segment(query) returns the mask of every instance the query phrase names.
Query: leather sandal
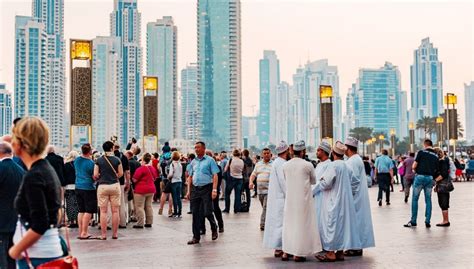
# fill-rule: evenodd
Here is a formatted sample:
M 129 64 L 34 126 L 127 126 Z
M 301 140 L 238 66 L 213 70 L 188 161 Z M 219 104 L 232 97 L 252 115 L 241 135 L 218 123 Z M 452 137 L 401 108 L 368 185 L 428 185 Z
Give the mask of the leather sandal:
M 323 255 L 319 255 L 315 256 L 320 262 L 335 262 L 336 260 L 337 259 L 332 259 L 327 256 L 327 254 Z
M 282 257 L 283 253 L 283 251 L 281 250 L 275 250 L 274 255 L 275 258 L 279 258 Z

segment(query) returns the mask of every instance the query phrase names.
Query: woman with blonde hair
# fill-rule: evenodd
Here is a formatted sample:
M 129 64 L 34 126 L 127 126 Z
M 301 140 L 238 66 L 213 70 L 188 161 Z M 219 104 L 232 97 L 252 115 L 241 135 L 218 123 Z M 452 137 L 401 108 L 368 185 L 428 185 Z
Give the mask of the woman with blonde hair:
M 74 161 L 80 155 L 75 151 L 69 152 L 64 160 L 64 180 L 63 184 L 64 190 L 64 197 L 66 209 L 66 214 L 69 224 L 69 228 L 77 228 L 78 226 L 77 222 L 78 214 L 78 206 L 76 198 L 75 189 L 75 183 L 76 179 Z
M 17 261 L 18 268 L 31 268 L 64 256 L 60 241 L 58 226 L 58 214 L 61 204 L 61 186 L 57 174 L 50 164 L 43 158 L 49 137 L 49 129 L 44 121 L 36 117 L 25 117 L 16 124 L 13 128 L 12 146 L 16 155 L 21 159 L 28 169 L 23 178 L 15 203 L 15 207 L 19 215 L 19 219 L 14 236 L 14 245 L 9 251 L 9 255 Z M 28 263 L 24 258 L 27 254 L 29 258 Z
M 168 178 L 171 182 L 172 197 L 173 201 L 174 213 L 169 217 L 181 218 L 182 210 L 181 191 L 182 193 L 182 176 L 183 170 L 182 165 L 180 161 L 181 157 L 180 153 L 178 151 L 174 151 L 171 156 L 172 162 L 169 169 Z

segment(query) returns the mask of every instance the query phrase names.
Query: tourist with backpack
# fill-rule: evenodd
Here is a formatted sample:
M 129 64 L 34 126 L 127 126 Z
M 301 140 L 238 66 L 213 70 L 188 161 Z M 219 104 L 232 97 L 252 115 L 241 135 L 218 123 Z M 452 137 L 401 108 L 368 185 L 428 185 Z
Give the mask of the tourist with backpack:
M 171 151 L 167 151 L 162 154 L 160 162 L 161 174 L 161 180 L 160 185 L 161 193 L 159 213 L 157 214 L 162 215 L 163 211 L 164 205 L 167 199 L 169 204 L 168 216 L 171 217 L 173 216 L 173 210 L 172 208 L 173 204 L 171 194 L 172 191 L 171 186 L 171 182 L 168 178 L 169 171 L 172 160 L 171 159 Z

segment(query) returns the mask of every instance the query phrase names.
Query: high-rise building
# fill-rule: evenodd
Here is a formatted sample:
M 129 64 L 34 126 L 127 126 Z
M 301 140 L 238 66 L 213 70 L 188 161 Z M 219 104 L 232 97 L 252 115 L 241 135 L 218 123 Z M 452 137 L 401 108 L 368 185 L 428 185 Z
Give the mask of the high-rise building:
M 344 118 L 344 127 L 345 129 L 343 135 L 342 140 L 344 140 L 348 137 L 351 130 L 358 126 L 355 114 L 358 109 L 358 100 L 356 97 L 356 91 L 357 93 L 356 85 L 354 82 L 351 87 L 348 91 L 346 98 L 346 112 Z
M 244 142 L 244 147 L 249 148 L 253 146 L 258 147 L 259 142 L 259 138 L 257 134 L 257 125 L 258 117 L 256 116 L 242 116 L 242 132 L 243 138 L 247 145 L 246 146 Z
M 464 84 L 465 92 L 465 118 L 466 134 L 465 136 L 467 141 L 474 142 L 474 116 L 473 118 L 474 112 L 474 81 L 471 81 L 470 84 Z
M 121 41 L 119 37 L 97 37 L 93 39 L 92 74 L 92 143 L 94 147 L 101 148 L 102 143 L 108 140 L 113 136 L 119 136 L 121 128 L 121 123 L 119 110 L 122 96 L 122 74 Z
M 327 58 L 313 62 L 309 62 L 303 67 L 299 67 L 296 73 L 293 77 L 293 87 L 290 94 L 290 101 L 294 101 L 292 109 L 295 117 L 291 120 L 296 123 L 292 128 L 294 132 L 293 140 L 298 140 L 303 139 L 310 145 L 318 145 L 321 139 L 320 120 L 320 95 L 319 90 L 321 85 L 328 85 L 333 87 L 333 113 L 334 139 L 340 140 L 342 136 L 342 120 L 341 101 L 339 93 L 339 80 L 337 66 L 329 66 Z
M 276 98 L 275 102 L 273 103 L 275 107 L 274 117 L 272 117 L 273 121 L 272 122 L 275 126 L 275 135 L 271 136 L 271 140 L 274 145 L 278 145 L 279 141 L 288 141 L 289 119 L 289 93 L 290 87 L 287 82 L 281 82 L 277 87 L 275 92 Z
M 409 133 L 409 124 L 408 119 L 409 121 L 408 108 L 408 104 L 407 95 L 408 95 L 406 91 L 400 91 L 400 106 L 399 104 L 400 110 L 400 129 L 399 136 L 401 139 L 405 137 L 408 137 Z
M 169 140 L 177 137 L 178 114 L 177 109 L 178 105 L 177 92 L 177 27 L 174 25 L 173 18 L 169 16 L 165 16 L 161 19 L 147 24 L 147 76 L 158 76 L 158 137 L 161 139 Z
M 260 91 L 260 101 L 258 121 L 258 133 L 260 142 L 263 145 L 270 143 L 274 144 L 279 141 L 276 136 L 277 132 L 276 111 L 278 105 L 277 100 L 277 88 L 280 82 L 279 61 L 275 52 L 276 51 L 266 50 L 264 52 L 263 59 L 260 60 L 259 65 Z
M 198 91 L 197 86 L 198 72 L 197 63 L 192 63 L 185 68 L 181 72 L 181 108 L 180 112 L 181 116 L 181 132 L 182 138 L 195 142 L 199 138 L 198 121 Z
M 33 4 L 32 17 L 36 18 L 44 24 L 44 29 L 47 35 L 46 58 L 48 71 L 45 73 L 48 77 L 47 93 L 46 96 L 49 107 L 46 112 L 48 114 L 47 122 L 51 130 L 50 135 L 51 136 L 50 143 L 59 147 L 65 146 L 65 132 L 66 126 L 64 117 L 66 100 L 65 57 L 64 22 L 64 0 L 32 0 Z
M 401 129 L 401 115 L 400 100 L 401 90 L 400 73 L 397 67 L 387 61 L 383 67 L 376 69 L 363 68 L 359 70 L 359 77 L 357 82 L 356 91 L 354 102 L 358 102 L 355 111 L 356 127 L 367 127 L 372 128 L 374 132 L 382 132 L 389 136 L 391 129 L 395 129 L 397 136 L 400 137 Z
M 114 0 L 114 11 L 110 14 L 111 22 L 111 36 L 120 37 L 121 41 L 122 69 L 122 77 L 121 104 L 119 105 L 120 121 L 121 131 L 120 129 L 119 140 L 122 144 L 126 144 L 132 137 L 139 139 L 142 133 L 142 116 L 143 110 L 142 105 L 143 93 L 141 88 L 142 82 L 142 68 L 141 29 L 141 15 L 138 11 L 137 6 L 137 0 Z
M 15 16 L 15 61 L 14 110 L 14 117 L 35 116 L 41 117 L 51 127 L 50 109 L 52 109 L 49 97 L 49 79 L 50 79 L 46 54 L 47 40 L 47 35 L 45 29 L 45 25 L 37 19 L 25 16 Z
M 13 118 L 12 113 L 12 97 L 11 92 L 9 92 L 6 88 L 5 84 L 0 84 L 0 137 L 4 135 L 9 134 L 12 123 Z
M 438 58 L 438 49 L 434 47 L 429 38 L 423 39 L 419 48 L 414 51 L 414 61 L 410 68 L 411 80 L 411 104 L 410 121 L 414 122 L 426 116 L 431 117 L 436 117 L 443 112 L 443 89 L 442 64 Z
M 199 106 L 200 110 L 199 117 L 201 132 L 201 138 L 215 150 L 234 148 L 242 146 L 241 113 L 242 115 L 241 92 L 241 31 L 240 0 L 198 0 L 197 11 L 198 59 L 198 86 L 200 97 Z

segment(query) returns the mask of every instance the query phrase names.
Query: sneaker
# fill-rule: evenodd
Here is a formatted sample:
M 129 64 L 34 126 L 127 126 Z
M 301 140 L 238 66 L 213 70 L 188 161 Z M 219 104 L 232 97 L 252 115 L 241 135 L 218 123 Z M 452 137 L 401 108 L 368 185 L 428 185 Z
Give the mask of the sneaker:
M 147 228 L 151 228 L 152 226 L 152 224 L 145 224 L 144 227 Z
M 199 244 L 199 240 L 198 240 L 194 238 L 187 242 L 188 246 L 189 245 Z
M 416 227 L 418 225 L 415 223 L 413 223 L 410 221 L 406 224 L 402 226 L 410 228 L 412 227 Z
M 389 204 L 390 206 L 390 202 L 386 202 L 387 207 Z
M 407 203 L 408 201 L 408 196 L 405 196 L 404 202 Z
M 426 228 L 431 228 L 431 224 L 429 223 L 425 223 Z
M 382 200 L 378 200 L 378 204 L 381 208 L 382 204 Z

